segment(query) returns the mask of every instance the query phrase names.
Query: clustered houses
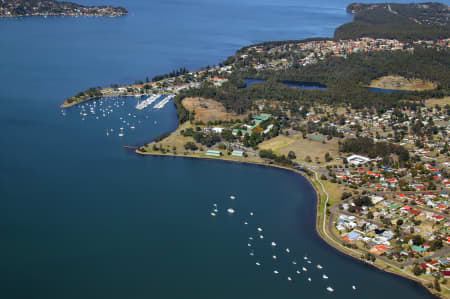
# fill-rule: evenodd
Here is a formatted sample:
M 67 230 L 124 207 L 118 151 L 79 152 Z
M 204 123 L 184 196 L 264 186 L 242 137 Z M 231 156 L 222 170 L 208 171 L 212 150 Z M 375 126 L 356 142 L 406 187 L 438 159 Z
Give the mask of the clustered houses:
M 120 7 L 102 6 L 83 6 L 72 3 L 51 1 L 38 1 L 34 2 L 10 1 L 0 0 L 0 17 L 23 16 L 39 16 L 43 15 L 72 16 L 105 16 L 114 17 L 128 14 L 127 13 L 126 9 Z
M 402 265 L 407 266 L 416 263 L 432 272 L 446 270 L 450 259 L 441 257 L 439 253 L 445 256 L 446 249 L 450 242 L 450 220 L 447 214 L 448 209 L 447 194 L 444 199 L 434 193 L 424 193 L 419 195 L 391 194 L 386 196 L 372 195 L 347 199 L 338 206 L 340 210 L 335 220 L 335 228 L 344 243 L 352 244 L 370 253 L 385 257 Z M 426 208 L 433 207 L 436 211 Z
M 263 46 L 257 46 L 249 47 L 246 52 L 239 57 L 243 60 L 252 60 L 246 62 L 251 64 L 256 70 L 267 69 L 278 69 L 289 68 L 294 64 L 305 65 L 312 64 L 325 59 L 329 56 L 337 56 L 346 58 L 349 54 L 360 52 L 391 51 L 414 51 L 414 45 L 424 45 L 427 47 L 445 48 L 450 47 L 450 39 L 446 39 L 434 41 L 427 41 L 421 40 L 410 43 L 406 43 L 393 39 L 376 39 L 368 37 L 364 37 L 356 40 L 341 40 L 337 41 L 329 40 L 310 41 L 306 42 L 292 43 L 275 46 L 266 52 L 280 58 L 278 58 L 262 64 L 258 56 L 253 54 L 264 53 Z M 283 57 L 285 53 L 289 56 Z
M 411 158 L 401 165 L 396 157 L 389 161 L 380 157 L 368 157 L 357 155 L 348 155 L 346 163 L 328 167 L 328 178 L 335 182 L 356 190 L 343 196 L 343 200 L 334 207 L 335 211 L 332 217 L 334 233 L 343 243 L 380 258 L 388 259 L 404 267 L 409 268 L 416 274 L 425 273 L 438 277 L 447 277 L 450 273 L 448 269 L 450 259 L 447 253 L 450 243 L 450 227 L 448 186 L 450 182 L 448 178 L 448 139 L 450 128 L 448 107 L 444 108 L 436 106 L 431 108 L 419 107 L 415 110 L 405 109 L 388 110 L 374 115 L 366 111 L 356 111 L 348 109 L 342 114 L 323 112 L 326 121 L 319 123 L 323 127 L 329 127 L 332 123 L 344 134 L 344 138 L 366 137 L 375 142 L 388 142 L 406 148 Z

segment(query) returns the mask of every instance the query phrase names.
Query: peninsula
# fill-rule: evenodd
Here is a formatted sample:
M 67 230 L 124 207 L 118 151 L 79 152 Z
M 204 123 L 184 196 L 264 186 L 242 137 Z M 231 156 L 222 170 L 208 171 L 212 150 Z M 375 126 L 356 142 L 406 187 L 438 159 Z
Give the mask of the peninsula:
M 193 72 L 183 69 L 125 86 L 112 85 L 107 88 L 91 88 L 67 99 L 61 107 L 68 107 L 99 97 L 122 96 L 142 96 L 167 93 L 173 95 L 179 118 L 179 128 L 174 132 L 169 132 L 139 147 L 136 153 L 144 155 L 159 155 L 214 159 L 279 167 L 301 173 L 312 182 L 318 194 L 316 227 L 320 236 L 336 249 L 381 269 L 417 281 L 437 296 L 449 298 L 450 294 L 450 226 L 449 177 L 450 155 L 449 146 L 450 118 L 450 42 L 449 7 L 438 3 L 352 5 L 346 9 L 355 13 L 354 22 L 337 27 L 334 38 L 267 42 L 242 48 L 220 64 Z M 400 91 L 382 89 L 391 86 Z
M 127 15 L 128 13 L 126 9 L 122 7 L 106 6 L 85 6 L 70 2 L 66 2 L 50 0 L 0 0 L 0 17 L 11 17 L 34 16 L 102 16 L 113 17 Z

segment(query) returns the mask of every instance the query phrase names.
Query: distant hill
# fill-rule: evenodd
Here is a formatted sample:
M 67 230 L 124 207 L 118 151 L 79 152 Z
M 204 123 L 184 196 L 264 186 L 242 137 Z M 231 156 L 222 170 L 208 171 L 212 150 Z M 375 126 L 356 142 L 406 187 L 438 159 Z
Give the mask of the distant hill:
M 62 2 L 51 0 L 0 0 L 0 17 L 34 16 L 43 15 L 57 15 L 80 16 L 105 16 L 114 17 L 128 14 L 127 10 L 123 7 L 107 6 L 87 6 L 81 5 L 71 2 Z
M 347 8 L 347 12 L 355 14 L 353 22 L 348 23 L 341 26 L 336 29 L 335 34 L 335 39 L 351 39 L 369 36 L 375 38 L 393 38 L 401 40 L 437 39 L 448 38 L 450 35 L 450 10 L 448 6 L 440 3 L 431 3 L 424 3 L 403 4 L 393 3 L 371 4 L 352 3 Z

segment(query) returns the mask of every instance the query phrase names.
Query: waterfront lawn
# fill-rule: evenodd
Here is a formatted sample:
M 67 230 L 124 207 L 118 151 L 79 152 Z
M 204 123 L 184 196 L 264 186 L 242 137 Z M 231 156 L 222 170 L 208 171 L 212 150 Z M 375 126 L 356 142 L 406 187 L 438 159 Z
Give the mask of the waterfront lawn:
M 322 165 L 325 161 L 325 155 L 328 151 L 332 158 L 339 157 L 338 146 L 338 139 L 334 138 L 323 143 L 319 141 L 313 141 L 308 139 L 304 139 L 301 134 L 296 134 L 298 135 L 290 136 L 281 135 L 261 143 L 259 147 L 262 149 L 271 149 L 277 153 L 287 155 L 291 151 L 295 152 L 297 161 L 304 162 L 308 156 L 315 162 L 319 161 Z

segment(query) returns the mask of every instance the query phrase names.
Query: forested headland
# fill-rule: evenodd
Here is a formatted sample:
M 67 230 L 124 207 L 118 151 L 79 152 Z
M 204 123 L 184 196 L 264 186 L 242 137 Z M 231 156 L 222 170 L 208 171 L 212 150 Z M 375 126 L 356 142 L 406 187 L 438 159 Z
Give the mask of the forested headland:
M 415 43 L 413 51 L 381 51 L 353 53 L 345 57 L 337 57 L 330 55 L 317 63 L 306 65 L 299 65 L 294 62 L 303 57 L 297 53 L 287 51 L 283 52 L 273 51 L 274 47 L 310 41 L 327 41 L 321 38 L 301 41 L 281 41 L 267 42 L 243 48 L 220 65 L 233 66 L 233 72 L 227 76 L 228 82 L 219 87 L 206 82 L 201 87 L 184 91 L 179 95 L 177 103 L 181 122 L 190 118 L 189 114 L 180 105 L 182 98 L 195 96 L 214 99 L 222 103 L 229 110 L 240 114 L 255 108 L 255 103 L 259 100 L 273 100 L 292 111 L 299 111 L 299 107 L 312 105 L 316 103 L 331 104 L 344 104 L 355 108 L 372 107 L 380 110 L 398 106 L 416 106 L 426 98 L 449 96 L 450 78 L 450 50 L 446 48 L 437 48 Z M 367 36 L 380 38 L 415 39 L 422 38 L 428 40 L 450 36 L 447 6 L 437 3 L 425 4 L 378 4 L 374 6 L 353 4 L 347 10 L 355 12 L 355 21 L 337 28 L 334 40 Z M 385 93 L 376 93 L 366 87 L 372 80 L 389 75 L 397 75 L 409 79 L 421 79 L 435 83 L 437 87 L 435 90 Z M 327 86 L 327 90 L 308 90 L 284 86 L 283 82 L 315 82 Z M 248 61 L 256 61 L 263 65 L 271 61 L 285 60 L 292 63 L 291 67 L 257 69 Z M 263 79 L 267 82 L 253 84 L 247 88 L 245 80 L 249 78 Z M 365 29 L 353 30 L 362 24 L 371 24 Z M 407 27 L 416 33 L 408 37 Z M 244 54 L 252 56 L 253 60 L 242 58 Z M 257 53 L 248 50 L 256 47 L 260 49 Z M 415 26 L 411 26 L 410 22 L 414 22 Z

